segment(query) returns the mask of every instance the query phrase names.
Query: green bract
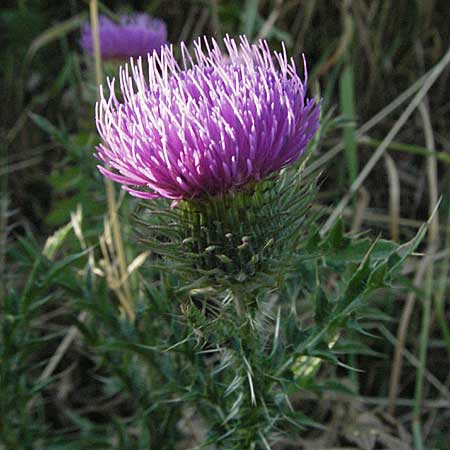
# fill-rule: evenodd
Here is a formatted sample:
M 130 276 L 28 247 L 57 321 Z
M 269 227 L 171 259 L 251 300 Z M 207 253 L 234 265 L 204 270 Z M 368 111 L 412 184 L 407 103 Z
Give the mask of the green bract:
M 195 293 L 206 292 L 223 292 L 227 290 L 250 294 L 275 285 L 277 278 L 287 270 L 300 239 L 307 234 L 311 218 L 310 209 L 316 190 L 316 181 L 314 177 L 304 178 L 301 170 L 286 170 L 280 175 L 249 186 L 242 190 L 232 194 L 182 201 L 173 209 L 167 201 L 152 201 L 142 205 L 143 210 L 138 219 L 141 241 L 164 259 L 164 265 L 180 274 L 187 283 L 188 290 Z

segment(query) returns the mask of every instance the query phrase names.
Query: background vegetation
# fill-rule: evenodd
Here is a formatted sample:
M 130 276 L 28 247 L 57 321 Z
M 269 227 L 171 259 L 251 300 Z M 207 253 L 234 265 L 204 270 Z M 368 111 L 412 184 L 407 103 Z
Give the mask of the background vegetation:
M 162 341 L 171 344 L 171 335 L 183 326 L 174 314 L 177 297 L 171 275 L 163 276 L 145 262 L 151 256 L 135 242 L 127 217 L 136 207 L 135 200 L 121 196 L 120 216 L 129 264 L 129 282 L 137 301 L 135 326 L 127 322 L 117 268 L 111 254 L 111 233 L 107 219 L 104 185 L 92 154 L 97 139 L 92 116 L 96 91 L 92 61 L 78 46 L 80 25 L 89 19 L 87 1 L 3 1 L 0 13 L 0 93 L 0 449 L 184 449 L 199 445 L 205 430 L 195 411 L 159 401 L 170 390 L 166 383 L 147 383 L 151 365 L 139 363 L 136 345 L 146 359 L 151 347 Z M 302 52 L 308 56 L 310 90 L 325 100 L 320 138 L 310 167 L 323 169 L 323 182 L 314 209 L 325 209 L 324 229 L 341 214 L 348 232 L 386 237 L 402 243 L 412 237 L 442 199 L 420 250 L 405 266 L 402 286 L 393 291 L 381 291 L 375 302 L 385 313 L 385 320 L 366 324 L 372 333 L 364 341 L 372 350 L 344 356 L 345 363 L 361 368 L 361 373 L 333 366 L 322 368 L 316 379 L 338 379 L 341 389 L 313 395 L 298 391 L 291 401 L 325 428 L 309 429 L 296 439 L 280 443 L 278 448 L 392 448 L 450 449 L 450 407 L 449 381 L 450 335 L 448 319 L 450 219 L 450 89 L 450 11 L 446 0 L 248 0 L 106 2 L 99 7 L 116 12 L 145 11 L 167 21 L 170 42 L 189 41 L 200 35 L 246 34 L 252 39 L 267 38 L 275 49 L 283 41 L 298 63 Z M 176 356 L 157 363 L 166 370 L 152 379 L 177 381 Z

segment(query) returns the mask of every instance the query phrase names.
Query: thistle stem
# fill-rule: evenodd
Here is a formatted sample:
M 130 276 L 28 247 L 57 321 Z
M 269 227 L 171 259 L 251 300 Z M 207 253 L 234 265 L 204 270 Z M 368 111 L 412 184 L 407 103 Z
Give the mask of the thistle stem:
M 237 448 L 241 449 L 260 449 L 259 443 L 262 435 L 260 423 L 263 412 L 264 404 L 267 393 L 264 388 L 264 372 L 260 364 L 258 356 L 260 351 L 258 332 L 254 323 L 254 319 L 251 306 L 252 302 L 247 300 L 243 294 L 237 294 L 233 293 L 234 302 L 238 316 L 240 351 L 235 353 L 236 361 L 236 370 L 244 372 L 246 382 L 242 385 L 245 408 L 240 419 L 244 425 L 240 427 Z

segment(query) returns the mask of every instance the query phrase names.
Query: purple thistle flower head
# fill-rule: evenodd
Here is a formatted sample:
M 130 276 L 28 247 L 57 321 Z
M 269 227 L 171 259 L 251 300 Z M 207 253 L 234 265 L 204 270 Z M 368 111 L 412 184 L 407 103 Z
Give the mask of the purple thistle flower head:
M 166 24 L 162 21 L 144 14 L 136 14 L 132 15 L 124 15 L 120 17 L 120 22 L 116 23 L 105 16 L 99 16 L 99 29 L 100 51 L 103 59 L 120 59 L 132 57 L 146 56 L 147 54 L 159 49 L 167 43 L 167 31 Z M 91 54 L 93 53 L 93 43 L 92 32 L 90 24 L 85 24 L 82 30 L 80 41 L 81 48 Z
M 142 198 L 164 197 L 175 200 L 188 199 L 239 191 L 246 185 L 262 179 L 299 159 L 318 127 L 320 106 L 317 101 L 306 97 L 306 67 L 303 81 L 297 73 L 295 63 L 287 57 L 284 47 L 282 53 L 271 52 L 266 41 L 251 45 L 245 37 L 241 37 L 239 44 L 227 36 L 224 40 L 226 52 L 221 51 L 216 41 L 205 38 L 195 41 L 193 57 L 188 51 L 185 45 L 181 43 L 182 65 L 178 64 L 174 57 L 172 46 L 164 46 L 159 54 L 148 55 L 148 76 L 144 75 L 142 58 L 120 69 L 120 88 L 123 99 L 119 101 L 115 94 L 114 79 L 109 82 L 109 97 L 105 97 L 101 88 L 101 98 L 96 107 L 96 125 L 103 142 L 97 148 L 96 157 L 109 167 L 98 166 L 102 174 L 121 184 L 133 195 Z

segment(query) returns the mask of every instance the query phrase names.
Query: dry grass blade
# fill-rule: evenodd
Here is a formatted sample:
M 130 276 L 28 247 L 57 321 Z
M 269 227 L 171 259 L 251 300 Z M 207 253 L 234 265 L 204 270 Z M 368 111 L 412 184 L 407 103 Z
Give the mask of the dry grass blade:
M 440 382 L 429 370 L 425 370 L 424 375 L 425 379 L 435 388 L 444 399 L 444 400 L 431 403 L 440 407 L 446 404 L 448 409 L 450 406 L 450 395 L 447 387 Z M 413 367 L 418 368 L 421 362 L 409 351 L 403 347 L 402 354 L 405 358 Z M 379 325 L 378 327 L 382 335 L 393 345 L 398 346 L 398 342 L 397 338 L 390 333 L 385 326 Z M 396 399 L 396 405 L 400 405 L 405 404 L 405 399 L 399 402 L 397 397 Z M 383 403 L 388 405 L 390 409 L 391 401 L 389 398 Z M 409 400 L 408 405 L 410 406 L 414 406 L 415 400 Z M 387 412 L 391 415 L 389 411 Z
M 67 333 L 61 342 L 38 379 L 43 382 L 49 378 L 53 373 L 66 352 L 72 343 L 78 335 L 78 328 L 74 325 L 68 329 Z M 87 315 L 86 311 L 79 314 L 78 319 L 79 322 L 83 322 Z
M 361 209 L 361 219 L 365 222 L 377 224 L 378 226 L 389 227 L 392 218 L 388 215 L 384 214 Z M 399 225 L 402 227 L 417 229 L 421 228 L 423 226 L 423 222 L 419 220 L 410 219 L 406 218 L 399 218 Z M 320 204 L 312 205 L 312 211 L 323 211 L 331 213 L 333 208 L 329 206 Z M 355 213 L 353 209 L 348 207 L 343 210 L 342 215 L 343 217 L 353 219 L 356 221 Z M 450 227 L 446 229 L 450 231 Z M 444 255 L 444 257 L 448 255 Z
M 316 71 L 315 76 L 317 78 L 329 72 L 330 70 L 340 59 L 352 42 L 354 31 L 354 26 L 353 19 L 349 11 L 350 1 L 346 0 L 341 3 L 341 15 L 343 27 L 343 31 L 339 42 L 336 49 L 333 53 Z
M 420 78 L 401 94 L 360 127 L 357 131 L 356 135 L 358 139 L 364 139 L 366 133 L 378 124 L 390 114 L 398 108 L 412 96 L 423 84 L 433 71 L 432 69 Z M 341 152 L 345 147 L 342 143 L 338 143 L 326 153 L 310 164 L 305 170 L 305 176 L 313 173 Z
M 358 190 L 377 163 L 389 145 L 403 126 L 407 121 L 413 112 L 419 105 L 431 87 L 450 62 L 450 48 L 446 53 L 439 63 L 434 68 L 426 79 L 422 87 L 418 92 L 391 129 L 375 152 L 361 171 L 356 179 L 352 184 L 348 193 L 344 196 L 323 226 L 320 234 L 324 235 L 329 231 L 336 221 L 353 196 Z
M 24 161 L 18 162 L 14 164 L 5 164 L 4 166 L 0 166 L 0 176 L 1 176 L 15 172 L 24 170 L 37 165 L 42 161 L 42 157 L 33 157 L 35 158 L 30 158 Z
M 185 42 L 188 38 L 195 21 L 197 15 L 199 11 L 199 6 L 195 4 L 192 4 L 189 9 L 186 15 L 186 19 L 183 22 L 183 26 L 179 35 L 178 40 L 180 42 Z
M 354 214 L 351 229 L 351 233 L 354 234 L 359 231 L 366 214 L 370 199 L 370 196 L 367 190 L 363 187 L 359 190 L 358 195 L 359 197 L 356 203 L 355 208 L 353 214 Z
M 281 14 L 283 5 L 283 0 L 276 0 L 274 7 L 266 21 L 265 21 L 258 34 L 256 40 L 263 39 L 267 38 L 267 36 Z
M 34 39 L 29 48 L 25 57 L 24 63 L 25 67 L 30 63 L 34 56 L 41 48 L 58 39 L 79 28 L 86 18 L 85 14 L 83 13 L 75 16 L 63 22 L 57 24 L 48 29 L 43 33 L 39 35 L 36 39 Z
M 399 240 L 399 233 L 400 211 L 400 183 L 397 169 L 394 161 L 389 154 L 385 154 L 385 160 L 386 168 L 388 176 L 389 184 L 389 212 L 391 220 L 390 223 L 390 232 L 392 240 L 398 242 Z
M 416 376 L 415 403 L 413 413 L 413 429 L 416 446 L 419 450 L 424 448 L 423 441 L 423 431 L 421 410 L 423 399 L 423 390 L 424 374 L 426 370 L 426 365 L 428 345 L 430 330 L 432 298 L 433 297 L 434 269 L 433 261 L 431 261 L 427 268 L 425 279 L 425 289 L 423 302 L 422 327 L 420 340 L 419 359 L 419 365 L 417 369 Z M 438 204 L 437 171 L 437 165 L 436 158 L 431 156 L 427 160 L 427 175 L 429 191 L 429 207 L 431 211 Z M 419 111 L 421 115 L 423 123 L 426 144 L 433 152 L 435 149 L 435 142 L 430 117 L 425 98 L 423 102 L 419 105 Z M 432 216 L 429 227 L 428 240 L 428 254 L 433 255 L 437 250 L 439 235 L 439 223 L 438 212 Z
M 427 158 L 427 173 L 429 192 L 429 215 L 434 210 L 438 202 L 438 188 L 437 183 L 438 177 L 436 156 L 432 154 Z M 419 111 L 421 115 L 423 122 L 426 145 L 428 149 L 435 153 L 435 141 L 432 128 L 429 110 L 424 101 L 419 106 Z M 430 244 L 435 244 L 439 236 L 439 217 L 437 213 L 432 217 L 429 229 L 429 240 Z

